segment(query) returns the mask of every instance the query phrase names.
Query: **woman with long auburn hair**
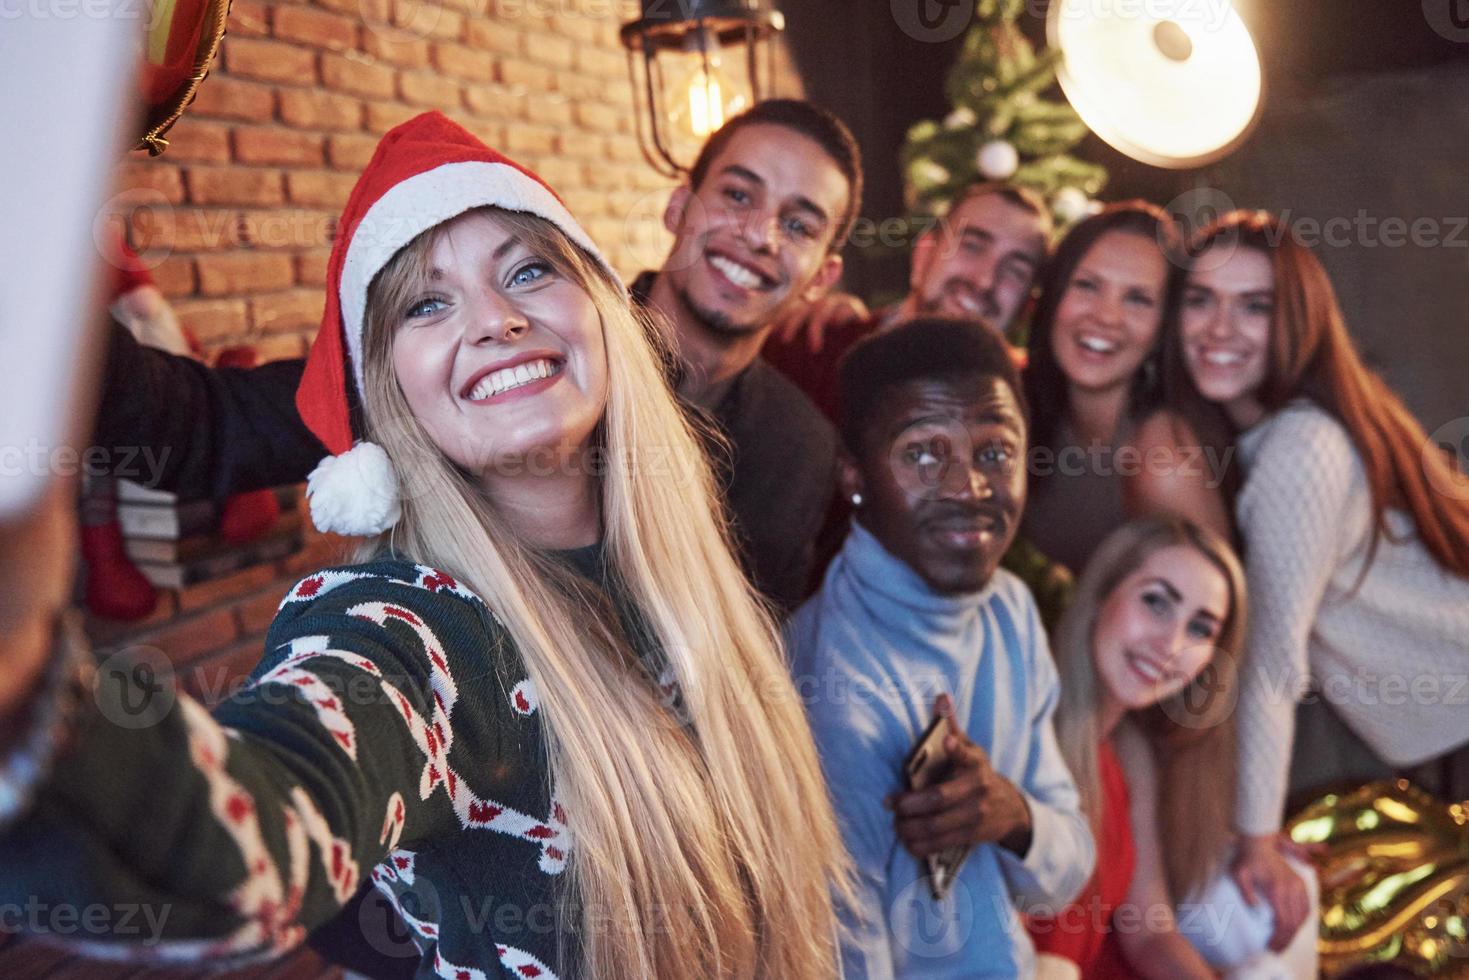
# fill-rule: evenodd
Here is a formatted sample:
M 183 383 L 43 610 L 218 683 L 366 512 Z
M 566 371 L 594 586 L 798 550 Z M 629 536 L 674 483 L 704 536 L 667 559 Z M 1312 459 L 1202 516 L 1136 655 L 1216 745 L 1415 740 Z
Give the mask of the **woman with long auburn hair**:
M 1237 829 L 1245 838 L 1234 872 L 1248 895 L 1262 894 L 1286 921 L 1302 909 L 1298 882 L 1282 862 L 1277 836 L 1283 817 L 1297 703 L 1313 677 L 1340 718 L 1384 761 L 1399 767 L 1422 763 L 1469 741 L 1469 716 L 1462 691 L 1469 671 L 1469 483 L 1385 383 L 1364 365 L 1349 335 L 1326 271 L 1281 219 L 1264 212 L 1235 212 L 1198 233 L 1177 332 L 1169 337 L 1165 371 L 1170 400 L 1208 438 L 1237 447 L 1244 477 L 1234 506 L 1253 604 L 1240 690 Z
M 732 558 L 700 445 L 672 397 L 646 325 L 590 240 L 546 185 L 436 112 L 389 131 L 351 195 L 332 254 L 326 313 L 297 397 L 303 417 L 334 455 L 313 472 L 308 492 L 317 526 L 365 538 L 358 563 L 309 575 L 285 597 L 250 687 L 209 714 L 185 696 L 151 728 L 130 727 L 114 712 L 88 713 L 62 756 L 53 737 L 25 740 L 26 765 L 0 765 L 0 819 L 19 819 L 0 839 L 4 902 L 24 893 L 44 903 L 166 903 L 166 924 L 150 945 L 93 942 L 108 954 L 218 963 L 282 953 L 331 916 L 368 876 L 403 915 L 422 954 L 418 976 L 825 980 L 837 972 L 834 897 L 846 888 L 846 863 L 809 730 L 779 653 L 773 624 Z M 35 672 L 0 684 L 0 722 L 20 723 Z M 134 697 L 134 676 L 121 670 L 99 680 L 99 704 Z
M 1171 515 L 1152 515 L 1125 523 L 1104 540 L 1079 580 L 1073 602 L 1056 627 L 1053 648 L 1062 694 L 1055 720 L 1059 745 L 1073 774 L 1098 845 L 1098 867 L 1092 882 L 1071 907 L 1030 921 L 1046 980 L 1068 976 L 1096 980 L 1127 977 L 1206 978 L 1234 973 L 1315 978 L 1314 931 L 1303 931 L 1285 959 L 1266 951 L 1270 912 L 1248 910 L 1223 873 L 1236 838 L 1231 827 L 1238 664 L 1247 618 L 1244 573 L 1230 546 L 1218 535 Z M 1108 918 L 1099 923 L 1093 913 L 1099 908 Z
M 1159 512 L 1174 512 L 1227 535 L 1230 522 L 1214 475 L 1197 449 L 1198 441 L 1182 418 L 1162 404 L 1159 363 L 1162 335 L 1176 313 L 1184 266 L 1181 236 L 1172 218 L 1155 205 L 1138 200 L 1112 204 L 1072 227 L 1042 271 L 1039 297 L 1028 335 L 1028 362 L 1022 378 L 1031 415 L 1031 488 L 1022 530 L 1027 539 L 1078 575 L 1103 537 L 1130 517 Z

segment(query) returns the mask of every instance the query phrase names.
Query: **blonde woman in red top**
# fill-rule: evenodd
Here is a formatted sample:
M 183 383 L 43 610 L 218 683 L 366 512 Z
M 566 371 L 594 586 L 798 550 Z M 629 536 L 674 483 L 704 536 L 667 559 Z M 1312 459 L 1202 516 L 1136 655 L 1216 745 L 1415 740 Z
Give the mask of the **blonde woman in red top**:
M 1128 978 L 1315 977 L 1314 933 L 1303 929 L 1283 956 L 1264 948 L 1271 932 L 1268 909 L 1250 912 L 1225 873 L 1235 840 L 1230 826 L 1235 738 L 1234 709 L 1238 658 L 1246 619 L 1244 576 L 1239 561 L 1220 536 L 1179 518 L 1155 515 L 1127 523 L 1103 540 L 1079 582 L 1075 599 L 1057 628 L 1053 645 L 1063 692 L 1056 716 L 1057 735 L 1098 841 L 1097 873 L 1077 901 L 1052 916 L 1030 918 L 1043 980 Z

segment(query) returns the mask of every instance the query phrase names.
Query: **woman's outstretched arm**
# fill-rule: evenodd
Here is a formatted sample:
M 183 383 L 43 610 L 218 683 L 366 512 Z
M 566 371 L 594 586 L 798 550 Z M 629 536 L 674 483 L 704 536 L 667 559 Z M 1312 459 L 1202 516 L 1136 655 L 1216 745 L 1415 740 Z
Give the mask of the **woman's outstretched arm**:
M 33 901 L 49 906 L 143 910 L 133 921 L 149 928 L 91 935 L 83 951 L 111 957 L 227 962 L 279 955 L 334 913 L 394 848 L 459 830 L 475 800 L 464 785 L 448 790 L 449 717 L 458 695 L 444 646 L 469 641 L 486 650 L 495 646 L 487 614 L 459 594 L 437 590 L 434 583 L 364 566 L 322 573 L 305 580 L 288 595 L 267 640 L 267 655 L 244 688 L 210 714 L 186 695 L 174 696 L 152 671 L 109 662 L 98 672 L 95 704 L 81 715 L 70 745 L 19 820 L 0 836 L 0 901 Z
M 1233 873 L 1248 902 L 1268 901 L 1277 917 L 1271 949 L 1283 949 L 1310 912 L 1306 887 L 1279 852 L 1277 837 L 1283 816 L 1294 736 L 1296 706 L 1310 681 L 1309 641 L 1333 575 L 1350 544 L 1372 530 L 1365 476 L 1345 429 L 1318 409 L 1285 409 L 1272 420 L 1256 453 L 1238 508 L 1251 606 L 1241 675 L 1238 711 L 1239 783 L 1235 828 L 1244 836 Z

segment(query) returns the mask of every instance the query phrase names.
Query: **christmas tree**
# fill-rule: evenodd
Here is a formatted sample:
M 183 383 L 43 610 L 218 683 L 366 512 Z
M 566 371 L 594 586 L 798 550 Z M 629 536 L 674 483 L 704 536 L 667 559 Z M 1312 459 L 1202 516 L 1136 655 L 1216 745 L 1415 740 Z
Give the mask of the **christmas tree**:
M 1087 127 L 1064 98 L 1048 98 L 1045 94 L 1055 86 L 1058 51 L 1037 52 L 1017 24 L 1027 0 L 980 0 L 960 54 L 947 79 L 946 93 L 953 108 L 943 121 L 923 120 L 910 128 L 902 153 L 908 207 L 916 219 L 940 217 L 956 194 L 978 180 L 1006 180 L 1033 189 L 1047 199 L 1063 225 L 1084 216 L 1091 200 L 1106 184 L 1107 170 L 1069 154 L 1087 134 Z

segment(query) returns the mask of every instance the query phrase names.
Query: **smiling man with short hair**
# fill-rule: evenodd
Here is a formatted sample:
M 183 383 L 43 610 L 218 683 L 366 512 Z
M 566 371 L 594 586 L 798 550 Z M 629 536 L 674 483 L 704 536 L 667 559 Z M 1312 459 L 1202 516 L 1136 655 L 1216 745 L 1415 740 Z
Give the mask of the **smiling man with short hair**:
M 860 203 L 862 176 L 857 147 L 849 132 L 834 116 L 809 102 L 771 99 L 732 119 L 707 142 L 685 182 L 671 197 L 663 221 L 676 240 L 661 270 L 647 285 L 652 305 L 675 321 L 685 368 L 679 390 L 709 405 L 733 377 L 753 364 L 775 321 L 820 299 L 838 281 L 844 264 L 840 255 Z
M 909 292 L 902 300 L 873 314 L 854 296 L 834 291 L 782 315 L 761 354 L 806 393 L 829 417 L 836 417 L 837 366 L 843 354 L 861 340 L 923 315 L 983 320 L 1013 340 L 1029 306 L 1038 273 L 1047 256 L 1053 224 L 1046 203 L 1032 191 L 1004 182 L 983 182 L 972 185 L 957 197 L 947 215 L 923 231 L 915 240 L 910 265 Z
M 713 451 L 738 543 L 758 588 L 788 610 L 809 593 L 817 537 L 833 495 L 836 440 L 830 424 L 806 396 L 759 356 L 776 320 L 823 297 L 842 274 L 841 250 L 860 206 L 862 175 L 859 152 L 851 133 L 835 116 L 807 101 L 769 100 L 730 120 L 707 141 L 685 184 L 672 193 L 664 223 L 676 238 L 662 269 L 638 276 L 632 291 L 673 322 L 679 365 L 675 384 L 681 400 L 706 412 L 730 443 L 731 453 Z
M 982 319 L 1011 336 L 1030 297 L 1041 264 L 1046 255 L 1051 226 L 1049 210 L 1035 194 L 1016 185 L 989 182 L 972 185 L 956 199 L 947 216 L 917 239 L 911 263 L 909 295 L 884 316 L 890 323 L 922 314 Z

